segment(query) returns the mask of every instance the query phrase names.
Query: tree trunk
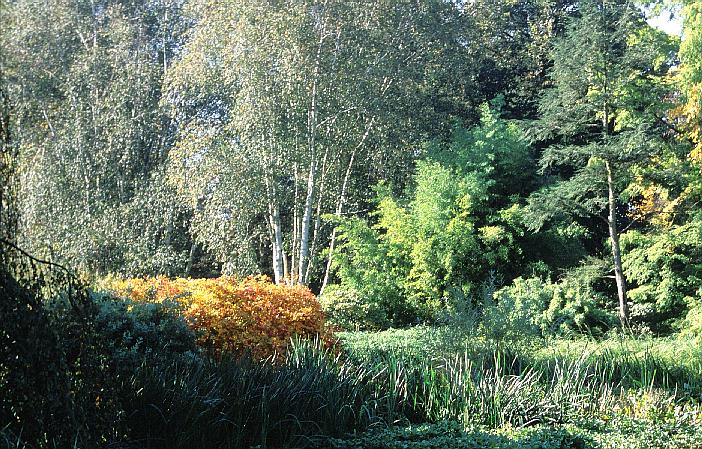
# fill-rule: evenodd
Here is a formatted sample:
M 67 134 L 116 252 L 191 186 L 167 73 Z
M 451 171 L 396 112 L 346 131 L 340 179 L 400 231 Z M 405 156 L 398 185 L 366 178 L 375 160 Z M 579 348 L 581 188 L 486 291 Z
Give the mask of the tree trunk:
M 307 192 L 304 208 L 301 231 L 300 244 L 298 282 L 301 284 L 306 284 L 306 280 L 305 276 L 306 272 L 306 268 L 308 261 L 309 245 L 312 213 L 313 209 L 316 171 L 316 164 L 313 160 L 310 165 L 310 169 L 308 177 Z
M 185 275 L 189 277 L 190 277 L 192 273 L 192 269 L 197 251 L 197 247 L 198 247 L 197 243 L 193 241 L 191 245 L 191 246 L 187 263 L 185 269 Z
M 365 142 L 371 130 L 375 120 L 374 116 L 369 122 L 361 139 L 351 153 L 342 184 L 335 214 L 335 216 L 340 217 L 342 213 L 344 204 L 346 199 L 346 194 L 348 187 L 356 154 L 361 148 Z M 324 276 L 320 292 L 320 296 L 322 295 L 328 283 L 329 279 L 335 246 L 336 234 L 336 228 L 334 228 L 332 232 L 329 248 L 328 257 Z
M 329 152 L 328 147 L 323 158 L 321 170 L 319 190 L 317 194 L 317 203 L 315 215 L 314 227 L 312 233 L 312 240 L 309 249 L 310 258 L 316 253 L 317 245 L 321 222 L 322 209 L 322 205 L 324 197 L 327 171 L 327 160 Z M 304 279 L 308 282 L 310 278 L 310 272 L 313 264 L 308 261 Z
M 607 160 L 606 165 L 608 189 L 608 202 L 609 214 L 607 218 L 610 237 L 611 247 L 614 264 L 614 269 L 619 301 L 619 318 L 623 327 L 628 327 L 629 323 L 629 313 L 627 301 L 626 281 L 623 273 L 620 248 L 619 233 L 617 226 L 616 215 L 616 199 L 614 194 L 613 175 L 610 163 Z
M 310 162 L 308 177 L 306 197 L 302 221 L 300 243 L 298 282 L 305 285 L 307 282 L 306 276 L 309 252 L 309 245 L 311 225 L 311 221 L 313 209 L 317 167 L 316 154 L 316 138 L 318 121 L 317 100 L 318 81 L 320 70 L 322 46 L 325 38 L 325 27 L 321 26 L 320 37 L 318 44 L 311 89 L 311 100 L 310 107 L 308 111 L 308 142 Z
M 283 273 L 284 284 L 290 285 L 290 278 L 291 280 L 288 262 L 288 258 L 285 252 L 283 251 L 282 251 Z
M 290 263 L 289 267 L 288 280 L 291 284 L 295 284 L 295 277 L 297 272 L 296 257 L 298 253 L 299 241 L 299 234 L 300 225 L 299 210 L 301 209 L 299 206 L 299 190 L 298 185 L 299 183 L 298 168 L 296 163 L 294 166 L 294 189 L 293 212 L 292 235 L 292 240 L 290 250 Z M 297 144 L 294 149 L 298 150 Z
M 284 280 L 283 265 L 282 228 L 280 218 L 279 210 L 277 205 L 269 204 L 269 218 L 272 234 L 272 252 L 274 279 L 275 283 L 279 284 Z

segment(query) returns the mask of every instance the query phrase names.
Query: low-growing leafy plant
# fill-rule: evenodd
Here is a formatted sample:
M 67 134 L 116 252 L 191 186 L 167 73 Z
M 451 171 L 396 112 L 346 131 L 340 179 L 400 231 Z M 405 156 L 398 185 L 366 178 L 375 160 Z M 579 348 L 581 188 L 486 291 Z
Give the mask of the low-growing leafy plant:
M 575 435 L 565 428 L 533 427 L 528 429 L 505 431 L 497 431 L 493 429 L 477 427 L 466 428 L 460 423 L 453 421 L 445 421 L 437 424 L 424 424 L 413 426 L 376 429 L 360 435 L 339 439 L 323 440 L 317 447 L 335 449 L 355 449 L 359 448 L 376 449 L 522 449 L 583 449 L 590 446 L 582 436 Z

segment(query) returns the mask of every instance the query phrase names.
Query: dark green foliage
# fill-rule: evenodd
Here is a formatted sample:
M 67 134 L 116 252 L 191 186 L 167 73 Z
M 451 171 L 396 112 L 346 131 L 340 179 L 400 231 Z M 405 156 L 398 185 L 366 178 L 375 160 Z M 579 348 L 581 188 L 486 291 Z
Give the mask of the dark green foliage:
M 352 346 L 347 358 L 335 356 L 313 344 L 298 342 L 283 363 L 251 364 L 244 360 L 215 363 L 199 360 L 164 366 L 143 366 L 133 377 L 134 396 L 126 402 L 132 437 L 155 448 L 246 447 L 326 447 L 333 445 L 393 444 L 396 437 L 405 443 L 450 444 L 481 437 L 510 446 L 512 438 L 525 444 L 576 442 L 558 429 L 564 423 L 600 422 L 623 409 L 646 416 L 648 425 L 667 425 L 698 412 L 696 407 L 673 409 L 668 404 L 685 401 L 698 395 L 701 353 L 691 353 L 691 363 L 682 368 L 671 356 L 650 350 L 635 356 L 625 342 L 604 345 L 601 351 L 566 343 L 539 350 L 522 345 L 516 354 L 494 345 L 468 340 L 464 350 L 444 356 L 425 357 L 420 355 L 426 340 L 409 342 L 421 352 L 416 354 L 392 348 L 357 354 Z M 460 422 L 460 426 L 451 423 L 445 432 L 452 437 L 441 439 L 428 428 L 403 439 L 404 431 L 398 429 L 339 439 L 343 434 L 402 423 L 440 423 L 448 420 Z M 405 330 L 401 346 L 418 336 Z M 516 429 L 541 423 L 536 429 L 511 431 L 494 429 Z M 663 388 L 668 392 L 660 396 L 653 388 Z M 491 440 L 486 434 L 505 436 Z M 678 387 L 677 399 L 670 394 Z M 471 429 L 482 430 L 471 436 Z M 687 429 L 682 436 L 695 432 Z M 468 435 L 459 431 L 468 428 Z
M 0 361 L 0 423 L 5 433 L 34 447 L 68 447 L 73 444 L 92 445 L 106 438 L 114 437 L 118 430 L 115 386 L 110 379 L 111 358 L 94 324 L 96 310 L 90 300 L 84 286 L 62 267 L 34 259 L 7 242 L 1 240 L 2 250 L 0 254 L 1 300 L 3 323 L 0 329 L 1 346 Z
M 3 321 L 0 332 L 0 444 L 4 440 L 13 447 L 52 448 L 75 447 L 99 447 L 106 442 L 123 438 L 125 430 L 125 412 L 133 386 L 133 376 L 144 362 L 172 364 L 196 357 L 195 336 L 174 308 L 166 304 L 132 304 L 102 295 L 89 295 L 86 287 L 61 267 L 34 259 L 2 241 L 4 250 L 0 258 L 0 310 Z
M 218 362 L 202 360 L 159 366 L 146 365 L 137 371 L 132 382 L 132 396 L 127 403 L 128 424 L 131 438 L 145 442 L 152 448 L 200 448 L 223 447 L 240 448 L 260 444 L 265 447 L 297 447 L 304 445 L 310 435 L 336 435 L 366 426 L 376 415 L 369 401 L 369 377 L 361 368 L 336 364 L 334 357 L 315 344 L 304 343 L 297 346 L 282 365 L 273 360 L 260 364 L 242 360 L 225 360 Z
M 553 66 L 550 71 L 552 86 L 544 91 L 539 104 L 540 118 L 531 132 L 546 147 L 540 158 L 541 171 L 552 177 L 552 182 L 529 198 L 529 209 L 532 229 L 541 229 L 546 224 L 577 220 L 582 223 L 595 218 L 604 222 L 609 236 L 610 260 L 614 270 L 621 325 L 629 326 L 629 316 L 626 279 L 622 267 L 619 235 L 626 223 L 618 205 L 625 201 L 623 191 L 632 180 L 632 167 L 646 163 L 648 159 L 660 153 L 663 147 L 661 125 L 664 113 L 660 101 L 662 78 L 673 64 L 671 48 L 675 45 L 664 33 L 653 30 L 646 24 L 642 11 L 631 2 L 620 0 L 586 0 L 579 2 L 577 15 L 569 24 L 566 34 L 555 43 L 553 50 Z
M 47 314 L 30 290 L 25 289 L 4 269 L 1 274 L 0 292 L 3 322 L 0 361 L 0 422 L 29 441 L 40 441 L 47 438 L 65 441 L 71 437 L 75 423 L 71 423 L 71 413 L 65 355 Z
M 196 336 L 179 313 L 181 305 L 174 303 L 153 303 L 135 302 L 125 299 L 112 297 L 108 295 L 93 294 L 93 300 L 99 308 L 94 322 L 100 333 L 100 338 L 104 340 L 117 369 L 124 375 L 130 375 L 147 359 L 154 363 L 173 362 L 178 360 L 196 357 L 199 352 L 196 342 Z

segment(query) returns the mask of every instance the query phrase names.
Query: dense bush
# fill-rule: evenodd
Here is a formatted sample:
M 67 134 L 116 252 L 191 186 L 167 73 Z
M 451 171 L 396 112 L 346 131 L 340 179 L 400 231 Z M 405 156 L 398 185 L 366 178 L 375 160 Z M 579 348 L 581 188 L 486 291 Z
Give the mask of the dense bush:
M 103 294 L 93 294 L 93 299 L 99 309 L 95 320 L 101 336 L 109 347 L 112 358 L 121 372 L 131 374 L 147 358 L 152 361 L 172 362 L 194 355 L 199 351 L 196 341 L 197 335 L 190 327 L 181 314 L 182 306 L 177 303 L 166 301 L 159 303 L 148 303 L 114 297 Z
M 319 300 L 328 322 L 332 325 L 344 330 L 374 330 L 386 328 L 391 324 L 387 316 L 387 312 L 378 301 L 374 301 L 364 296 L 353 288 L 346 288 L 336 285 L 331 285 L 325 289 Z
M 495 292 L 492 299 L 488 298 L 488 303 L 484 305 L 482 327 L 484 333 L 496 338 L 501 338 L 509 336 L 533 336 L 542 334 L 544 322 L 544 313 L 548 308 L 554 296 L 555 285 L 540 278 L 531 278 L 527 279 L 517 278 L 509 285 Z
M 319 336 L 330 341 L 321 306 L 310 290 L 303 286 L 275 285 L 267 277 L 252 277 L 240 280 L 230 277 L 223 277 L 212 279 L 192 279 L 156 277 L 144 279 L 106 280 L 105 286 L 108 290 L 137 302 L 158 303 L 165 301 L 175 301 L 181 304 L 183 314 L 192 328 L 199 334 L 198 343 L 212 353 L 219 355 L 225 352 L 241 355 L 249 354 L 255 358 L 263 358 L 285 350 L 293 336 L 313 337 Z

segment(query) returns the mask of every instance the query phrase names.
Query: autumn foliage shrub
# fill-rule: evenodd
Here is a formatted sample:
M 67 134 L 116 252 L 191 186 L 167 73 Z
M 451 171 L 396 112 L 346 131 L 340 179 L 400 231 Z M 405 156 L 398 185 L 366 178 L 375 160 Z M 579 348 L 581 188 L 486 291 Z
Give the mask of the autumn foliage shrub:
M 134 301 L 157 302 L 172 300 L 182 304 L 182 313 L 199 336 L 199 344 L 215 355 L 230 353 L 237 355 L 249 355 L 258 359 L 285 352 L 293 336 L 308 337 L 318 336 L 331 343 L 331 334 L 326 330 L 323 312 L 314 294 L 304 286 L 275 285 L 265 275 L 241 280 L 231 277 L 222 277 L 211 279 L 192 279 L 159 277 L 142 279 L 110 280 L 106 282 L 107 289 L 120 296 L 129 298 Z

